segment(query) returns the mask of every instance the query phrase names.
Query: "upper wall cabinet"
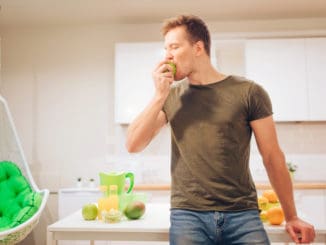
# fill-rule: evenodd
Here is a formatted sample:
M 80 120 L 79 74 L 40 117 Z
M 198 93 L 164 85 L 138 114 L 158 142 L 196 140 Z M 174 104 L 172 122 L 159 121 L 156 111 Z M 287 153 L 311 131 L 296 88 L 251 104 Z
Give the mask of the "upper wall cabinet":
M 291 121 L 326 120 L 326 97 L 324 93 L 326 89 L 326 71 L 325 67 L 326 61 L 326 38 L 286 38 L 282 39 L 246 39 L 212 41 L 211 60 L 214 66 L 223 73 L 228 74 L 242 75 L 262 85 L 270 95 L 273 105 L 274 117 L 275 121 Z M 115 122 L 123 124 L 130 123 L 146 106 L 154 94 L 154 83 L 152 79 L 152 72 L 159 61 L 164 59 L 165 53 L 163 41 L 162 42 L 118 43 L 115 48 Z
M 219 71 L 223 73 L 228 75 L 232 75 L 245 76 L 245 40 L 241 39 L 227 39 L 225 40 L 218 40 L 212 42 L 212 58 L 213 56 L 212 62 Z
M 246 76 L 260 84 L 266 89 L 270 96 L 273 104 L 274 118 L 277 121 L 296 121 L 319 120 L 326 120 L 326 109 L 324 105 L 326 104 L 326 96 L 324 96 L 326 71 L 325 67 L 326 61 L 326 38 L 290 38 L 288 39 L 263 39 L 247 40 L 245 51 Z
M 326 90 L 326 38 L 310 38 L 305 40 L 307 73 L 308 89 L 309 118 L 311 120 L 326 120 L 326 98 L 325 94 Z
M 164 44 L 161 42 L 154 42 L 152 43 L 118 43 L 115 47 L 115 122 L 122 124 L 129 123 L 143 110 L 154 94 L 154 83 L 152 79 L 152 72 L 157 64 L 164 59 L 165 52 L 164 49 Z
M 270 96 L 273 104 L 274 119 L 277 121 L 300 121 L 308 119 L 308 107 L 307 88 L 305 70 L 305 66 L 304 39 L 258 39 L 256 40 L 248 40 L 246 43 L 245 54 L 246 74 L 247 78 L 251 79 L 260 84 L 266 89 Z

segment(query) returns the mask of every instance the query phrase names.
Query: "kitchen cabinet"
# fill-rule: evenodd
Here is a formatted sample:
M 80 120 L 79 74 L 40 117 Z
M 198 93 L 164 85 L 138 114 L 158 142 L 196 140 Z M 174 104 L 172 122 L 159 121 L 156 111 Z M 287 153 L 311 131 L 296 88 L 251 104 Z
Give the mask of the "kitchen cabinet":
M 98 189 L 92 188 L 67 188 L 65 189 L 60 189 L 58 192 L 58 213 L 59 219 L 62 219 L 82 208 L 84 204 L 91 203 L 96 203 L 101 194 Z M 88 245 L 91 244 L 87 241 L 78 240 L 76 241 L 72 241 L 60 241 L 60 245 Z M 109 245 L 107 241 L 96 241 L 95 245 Z
M 58 192 L 58 213 L 59 219 L 61 219 L 82 208 L 84 204 L 91 203 L 96 203 L 97 201 L 101 196 L 101 194 L 99 190 L 95 188 L 67 188 L 65 189 L 60 189 Z
M 326 189 L 317 189 L 315 190 L 294 190 L 294 199 L 296 204 L 297 212 L 300 218 L 310 223 L 316 227 L 325 227 L 326 217 Z M 315 243 L 318 244 L 326 244 L 324 243 Z
M 212 60 L 212 64 L 221 72 L 228 75 L 232 75 L 245 76 L 245 39 L 228 39 L 222 40 L 212 41 L 212 57 L 215 57 Z
M 266 89 L 270 96 L 273 104 L 274 118 L 277 121 L 300 121 L 308 119 L 308 100 L 306 79 L 305 72 L 306 68 L 305 64 L 304 39 L 256 39 L 256 40 L 246 40 L 245 57 L 246 75 L 248 79 L 251 79 L 260 84 Z
M 306 62 L 307 67 L 306 69 L 307 73 L 308 89 L 309 117 L 310 120 L 326 120 L 326 106 L 325 108 L 326 101 L 325 97 L 326 85 L 326 71 L 325 67 L 326 63 L 326 38 L 305 38 Z
M 154 84 L 152 80 L 152 72 L 157 64 L 164 59 L 165 51 L 163 42 L 147 42 L 145 43 L 117 43 L 115 47 L 115 122 L 122 124 L 130 123 L 145 107 L 154 94 Z
M 322 94 L 326 89 L 324 79 L 326 71 L 323 66 L 326 62 L 326 38 L 277 38 L 273 39 L 256 39 L 212 40 L 211 63 L 223 73 L 244 76 L 262 85 L 270 95 L 273 105 L 274 117 L 275 121 L 313 121 L 326 120 L 326 97 Z M 117 43 L 115 49 L 115 122 L 122 124 L 130 123 L 145 107 L 152 97 L 154 92 L 154 85 L 151 74 L 157 63 L 163 59 L 165 54 L 163 42 L 141 42 L 139 43 Z
M 326 62 L 326 38 L 289 38 L 285 39 L 250 39 L 246 41 L 245 56 L 246 76 L 260 84 L 266 89 L 270 96 L 273 104 L 274 118 L 277 121 L 310 121 L 326 120 L 326 108 L 323 106 L 326 102 L 326 98 L 323 94 L 326 88 L 324 81 L 326 73 L 324 66 Z

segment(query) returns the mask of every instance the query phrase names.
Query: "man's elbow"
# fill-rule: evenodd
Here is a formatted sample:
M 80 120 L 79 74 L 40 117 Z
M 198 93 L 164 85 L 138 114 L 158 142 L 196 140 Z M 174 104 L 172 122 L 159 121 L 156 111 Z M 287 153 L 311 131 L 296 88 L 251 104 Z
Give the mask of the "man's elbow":
M 141 151 L 140 147 L 135 144 L 136 143 L 129 140 L 127 140 L 125 145 L 128 152 L 131 153 L 136 153 Z

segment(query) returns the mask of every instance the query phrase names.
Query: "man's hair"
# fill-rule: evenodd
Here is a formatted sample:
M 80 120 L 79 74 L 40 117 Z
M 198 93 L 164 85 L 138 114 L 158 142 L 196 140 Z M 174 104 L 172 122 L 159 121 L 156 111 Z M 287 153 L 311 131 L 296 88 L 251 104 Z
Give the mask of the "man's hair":
M 208 29 L 207 26 L 203 20 L 196 16 L 192 15 L 179 15 L 179 16 L 165 20 L 164 22 L 161 30 L 163 35 L 165 36 L 170 30 L 180 26 L 184 26 L 187 32 L 189 39 L 190 43 L 195 43 L 199 41 L 203 42 L 206 53 L 210 56 L 210 49 L 211 43 L 210 34 Z

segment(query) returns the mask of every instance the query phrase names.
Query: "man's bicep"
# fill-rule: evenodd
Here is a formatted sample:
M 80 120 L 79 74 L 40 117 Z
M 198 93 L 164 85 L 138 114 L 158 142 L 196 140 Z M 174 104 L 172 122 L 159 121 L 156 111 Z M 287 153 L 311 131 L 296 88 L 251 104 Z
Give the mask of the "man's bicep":
M 162 110 L 161 110 L 158 115 L 157 118 L 155 128 L 154 136 L 157 135 L 164 125 L 166 125 L 168 120 L 167 119 L 165 112 Z
M 255 120 L 250 122 L 250 124 L 253 130 L 258 148 L 263 158 L 267 156 L 275 151 L 279 151 L 280 149 L 278 142 L 277 137 L 275 126 L 272 116 L 269 116 L 264 118 Z

